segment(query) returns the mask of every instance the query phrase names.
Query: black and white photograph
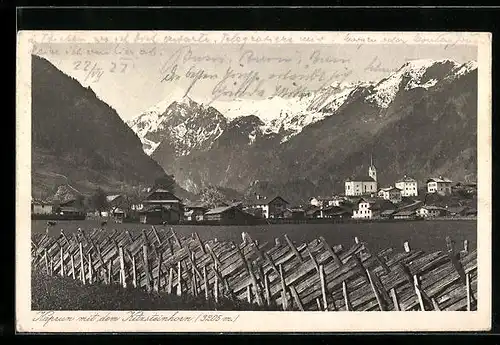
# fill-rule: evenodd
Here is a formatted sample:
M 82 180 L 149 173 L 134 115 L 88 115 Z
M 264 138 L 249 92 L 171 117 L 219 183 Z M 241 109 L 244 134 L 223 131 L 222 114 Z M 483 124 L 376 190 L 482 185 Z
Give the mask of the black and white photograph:
M 25 330 L 64 331 L 68 329 L 166 331 L 251 329 L 274 330 L 331 330 L 370 329 L 399 318 L 403 328 L 483 327 L 489 323 L 491 228 L 491 144 L 490 35 L 481 33 L 245 32 L 186 32 L 166 31 L 80 32 L 36 31 L 18 35 L 18 176 L 17 251 L 19 267 L 16 289 L 21 289 Z

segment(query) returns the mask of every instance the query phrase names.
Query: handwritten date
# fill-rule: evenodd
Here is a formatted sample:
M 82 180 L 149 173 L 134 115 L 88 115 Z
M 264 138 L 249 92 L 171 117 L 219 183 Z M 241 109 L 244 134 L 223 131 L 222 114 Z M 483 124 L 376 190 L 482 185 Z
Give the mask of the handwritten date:
M 73 63 L 73 69 L 76 71 L 80 71 L 85 73 L 84 80 L 87 81 L 97 82 L 101 79 L 102 75 L 106 72 L 113 73 L 126 73 L 132 64 L 131 62 L 126 60 L 112 61 L 107 63 L 104 67 L 102 63 L 85 60 L 87 61 L 78 60 Z

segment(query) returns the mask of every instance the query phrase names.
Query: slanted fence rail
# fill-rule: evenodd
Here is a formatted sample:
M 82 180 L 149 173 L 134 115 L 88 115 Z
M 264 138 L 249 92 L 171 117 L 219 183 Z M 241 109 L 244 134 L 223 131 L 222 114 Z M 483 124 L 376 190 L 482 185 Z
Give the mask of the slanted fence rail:
M 153 226 L 139 234 L 95 229 L 89 232 L 80 229 L 77 233 L 68 236 L 62 229 L 59 237 L 37 234 L 32 235 L 32 263 L 35 269 L 43 270 L 49 275 L 60 275 L 80 280 L 83 284 L 119 284 L 124 287 L 132 286 L 151 291 L 159 291 L 180 295 L 189 294 L 217 302 L 223 296 L 264 306 L 271 305 L 290 311 L 342 311 L 477 310 L 477 252 L 468 250 L 467 240 L 460 251 L 455 251 L 454 245 L 449 239 L 445 250 L 428 253 L 411 249 L 407 242 L 400 252 L 389 248 L 373 254 L 366 244 L 356 238 L 352 247 L 333 246 L 321 237 L 307 243 L 297 244 L 286 236 L 276 239 L 274 243 L 259 243 L 243 232 L 241 243 L 212 240 L 203 242 L 196 233 L 189 237 L 180 237 L 171 229 Z

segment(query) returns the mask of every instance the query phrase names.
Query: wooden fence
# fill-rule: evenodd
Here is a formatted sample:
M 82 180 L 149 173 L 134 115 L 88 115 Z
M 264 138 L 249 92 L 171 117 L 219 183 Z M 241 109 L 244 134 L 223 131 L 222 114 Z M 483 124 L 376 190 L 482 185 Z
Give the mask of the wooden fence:
M 390 248 L 372 254 L 367 246 L 356 238 L 351 248 L 329 245 L 323 237 L 298 245 L 286 237 L 275 239 L 274 243 L 259 243 L 243 232 L 241 243 L 212 240 L 203 242 L 196 233 L 189 237 L 180 237 L 171 229 L 153 227 L 134 236 L 130 231 L 112 232 L 96 229 L 88 233 L 80 229 L 75 233 L 67 236 L 62 229 L 59 237 L 37 234 L 32 236 L 32 264 L 35 269 L 43 270 L 50 275 L 59 275 L 81 280 L 83 284 L 99 283 L 138 287 L 151 291 L 159 291 L 180 295 L 189 294 L 217 301 L 223 296 L 233 299 L 245 300 L 262 306 L 273 305 L 285 310 L 312 311 L 348 311 L 477 310 L 477 252 L 468 250 L 467 240 L 462 250 L 455 252 L 453 243 L 448 239 L 446 250 L 429 253 L 411 249 L 407 241 L 400 252 Z

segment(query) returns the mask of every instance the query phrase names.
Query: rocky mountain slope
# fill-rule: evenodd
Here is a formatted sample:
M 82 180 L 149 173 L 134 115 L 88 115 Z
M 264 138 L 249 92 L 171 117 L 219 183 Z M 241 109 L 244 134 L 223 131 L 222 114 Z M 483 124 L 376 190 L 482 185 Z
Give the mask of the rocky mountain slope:
M 477 66 L 475 62 L 460 64 L 450 60 L 417 60 L 405 63 L 401 68 L 378 82 L 333 85 L 314 94 L 289 99 L 275 98 L 257 101 L 240 100 L 207 108 L 190 99 L 182 102 L 165 102 L 166 110 L 159 109 L 146 121 L 135 121 L 143 124 L 141 128 L 148 128 L 148 123 L 161 123 L 154 131 L 138 130 L 139 126 L 131 125 L 142 139 L 153 140 L 159 148 L 147 152 L 178 180 L 185 189 L 195 192 L 205 185 L 218 185 L 244 191 L 257 184 L 273 191 L 288 188 L 292 185 L 304 195 L 321 190 L 323 194 L 343 192 L 343 182 L 348 176 L 367 172 L 370 155 L 374 157 L 381 185 L 388 185 L 405 173 L 422 181 L 431 175 L 442 174 L 458 181 L 476 173 L 477 97 Z M 183 123 L 186 128 L 187 137 L 177 135 L 178 129 Z M 144 113 L 138 120 L 148 118 Z
M 48 61 L 37 56 L 32 56 L 32 195 L 36 197 L 47 197 L 53 195 L 60 185 L 66 185 L 76 194 L 90 194 L 99 187 L 109 191 L 120 191 L 135 186 L 152 184 L 156 178 L 166 175 L 161 166 L 144 153 L 139 138 L 121 119 L 115 110 L 99 99 L 90 88 L 85 88 L 74 79 L 64 74 Z

